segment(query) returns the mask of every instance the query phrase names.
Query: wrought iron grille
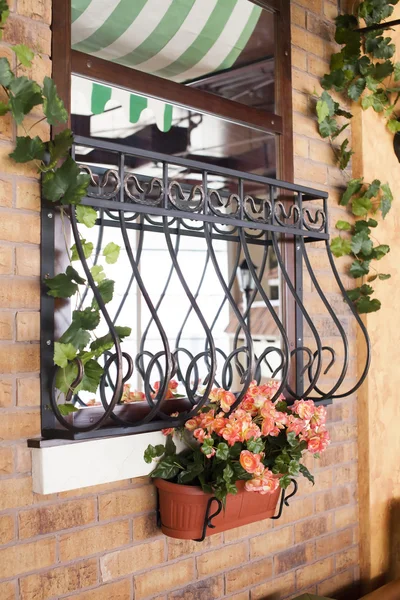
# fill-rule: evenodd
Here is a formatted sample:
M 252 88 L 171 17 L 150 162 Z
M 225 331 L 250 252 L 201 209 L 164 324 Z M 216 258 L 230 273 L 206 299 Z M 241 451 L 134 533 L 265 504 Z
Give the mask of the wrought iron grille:
M 181 424 L 207 402 L 211 389 L 215 386 L 233 390 L 237 398 L 234 408 L 241 402 L 251 382 L 275 378 L 281 381 L 275 397 L 283 393 L 290 402 L 302 397 L 324 402 L 352 394 L 365 379 L 369 365 L 369 343 L 366 330 L 347 295 L 338 275 L 330 249 L 326 193 L 257 175 L 99 140 L 75 138 L 74 156 L 91 178 L 88 194 L 83 203 L 98 210 L 93 265 L 99 261 L 104 240 L 111 234 L 120 238 L 124 257 L 122 271 L 114 267 L 122 289 L 117 302 L 107 306 L 98 291 L 85 256 L 74 208 L 70 215 L 72 234 L 88 285 L 80 301 L 81 307 L 95 298 L 116 346 L 104 356 L 104 372 L 95 404 L 82 394 L 69 393 L 61 399 L 83 409 L 63 417 L 58 408 L 60 395 L 56 388 L 53 361 L 53 341 L 55 336 L 54 303 L 42 287 L 42 435 L 46 437 L 85 438 L 156 430 Z M 308 251 L 308 245 L 323 247 L 331 279 L 342 293 L 347 312 L 345 318 L 324 292 L 315 273 Z M 55 256 L 55 209 L 44 204 L 42 218 L 42 277 L 53 275 Z M 365 365 L 357 380 L 346 378 L 350 361 L 348 335 L 350 320 L 361 329 L 368 349 Z M 324 327 L 334 344 L 326 342 L 303 300 L 303 288 L 307 278 L 313 298 L 318 298 L 324 311 Z M 123 401 L 124 385 L 129 382 L 141 390 L 144 400 L 130 403 Z M 118 324 L 131 325 L 136 340 L 121 343 L 115 329 Z M 272 270 L 280 288 L 280 307 L 275 303 L 268 285 Z M 198 258 L 184 268 L 182 255 L 186 249 L 202 249 Z M 156 260 L 144 261 L 148 237 L 159 249 Z M 248 277 L 242 299 L 238 291 L 237 273 L 241 271 Z M 171 286 L 175 286 L 174 306 L 165 312 L 165 300 Z M 179 383 L 180 397 L 169 398 L 169 382 L 174 379 Z M 217 323 L 223 313 L 226 319 L 223 343 Z M 197 333 L 192 335 L 189 325 L 195 320 Z M 168 331 L 172 320 L 175 325 L 174 334 Z M 152 280 L 158 283 L 157 291 L 149 284 Z M 225 248 L 223 261 L 219 249 Z M 138 318 L 139 303 L 143 314 Z

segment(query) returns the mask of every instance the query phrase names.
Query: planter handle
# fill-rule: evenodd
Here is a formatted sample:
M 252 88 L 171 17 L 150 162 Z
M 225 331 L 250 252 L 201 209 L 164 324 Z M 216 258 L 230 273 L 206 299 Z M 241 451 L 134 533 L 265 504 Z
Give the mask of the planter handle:
M 286 490 L 284 489 L 283 488 L 282 492 L 279 509 L 278 514 L 270 518 L 273 519 L 278 519 L 281 517 L 283 510 L 283 505 L 288 506 L 289 506 L 289 499 L 291 498 L 297 493 L 298 489 L 298 485 L 296 480 L 295 479 L 291 479 L 291 483 L 293 483 L 294 488 L 292 492 L 285 498 L 285 494 Z
M 206 512 L 204 521 L 202 534 L 201 538 L 196 539 L 192 541 L 200 542 L 204 541 L 207 531 L 207 527 L 211 528 L 215 528 L 215 525 L 212 524 L 212 519 L 218 515 L 219 515 L 223 507 L 222 502 L 215 497 L 213 497 L 208 500 Z M 210 511 L 213 501 L 217 502 L 218 506 L 217 510 L 212 514 L 210 516 Z

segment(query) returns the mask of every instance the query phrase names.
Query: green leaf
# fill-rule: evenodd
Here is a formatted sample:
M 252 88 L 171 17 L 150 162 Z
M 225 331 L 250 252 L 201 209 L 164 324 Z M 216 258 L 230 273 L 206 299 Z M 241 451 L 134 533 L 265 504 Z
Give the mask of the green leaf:
M 101 378 L 104 372 L 104 370 L 96 360 L 90 359 L 84 366 L 84 375 L 81 384 L 78 386 L 77 391 L 86 391 L 94 393 L 97 391 Z
M 41 139 L 37 135 L 33 138 L 28 136 L 24 137 L 16 137 L 16 146 L 13 152 L 8 155 L 16 162 L 19 163 L 25 163 L 36 159 L 38 160 L 42 160 L 44 155 L 45 150 L 45 146 Z
M 340 201 L 340 205 L 342 205 L 346 206 L 350 200 L 353 195 L 357 194 L 361 190 L 363 183 L 363 178 L 359 178 L 361 179 L 353 179 L 349 181 L 347 188 L 342 197 Z
M 279 486 L 283 489 L 285 489 L 290 485 L 291 481 L 291 479 L 289 475 L 285 475 L 279 479 Z
M 165 450 L 165 446 L 160 444 L 155 446 L 154 446 L 150 444 L 147 448 L 144 453 L 144 459 L 146 463 L 150 464 L 154 458 L 156 458 L 160 457 L 164 454 Z
M 176 446 L 173 440 L 173 436 L 169 435 L 166 440 L 165 447 L 165 455 L 168 456 L 176 455 Z
M 93 251 L 93 243 L 91 242 L 86 242 L 85 238 L 80 240 L 84 256 L 87 260 L 91 255 Z M 71 248 L 72 251 L 71 258 L 72 261 L 76 261 L 79 260 L 79 257 L 76 245 L 75 243 Z
M 380 280 L 386 280 L 391 278 L 391 275 L 389 274 L 379 274 L 378 277 Z
M 396 62 L 394 65 L 394 80 L 396 81 L 400 81 L 400 62 Z
M 90 335 L 86 329 L 82 328 L 78 322 L 73 321 L 60 338 L 60 342 L 64 344 L 70 344 L 78 350 L 83 350 L 87 345 L 90 341 Z
M 347 123 L 341 127 L 335 132 L 331 135 L 333 141 L 334 140 L 350 125 Z
M 104 303 L 106 304 L 112 300 L 114 291 L 114 280 L 105 279 L 100 282 L 97 288 L 102 298 Z M 92 308 L 98 308 L 97 302 L 94 297 L 92 304 Z
M 324 138 L 332 136 L 338 131 L 338 125 L 335 119 L 331 117 L 326 117 L 323 121 L 319 123 L 319 129 L 320 135 Z
M 339 53 L 334 53 L 331 55 L 330 62 L 330 72 L 342 69 L 344 66 L 344 56 L 343 52 L 337 52 Z
M 371 300 L 371 299 L 367 297 L 363 297 L 356 303 L 357 310 L 360 314 L 364 314 L 368 313 L 375 312 L 381 308 L 381 303 L 379 300 L 375 299 Z
M 369 218 L 367 222 L 368 227 L 370 227 L 374 228 L 378 226 L 378 222 L 375 219 Z
M 78 272 L 70 265 L 66 268 L 66 273 L 69 278 L 74 281 L 78 284 L 85 284 L 86 280 L 80 276 Z
M 345 139 L 341 145 L 340 147 L 339 154 L 339 166 L 341 170 L 344 170 L 347 166 L 349 162 L 351 157 L 354 153 L 351 149 L 349 150 L 346 149 L 349 142 L 349 140 Z
M 370 285 L 366 284 L 363 284 L 360 288 L 360 292 L 363 296 L 372 294 L 374 290 L 373 289 Z
M 372 107 L 374 111 L 379 113 L 384 111 L 386 105 L 389 104 L 389 99 L 384 89 L 379 88 L 377 91 L 371 94 L 363 96 L 361 100 L 361 105 L 364 111 L 369 108 Z
M 228 464 L 227 464 L 223 471 L 223 478 L 226 483 L 231 483 L 232 478 L 234 474 L 234 473 L 231 466 Z
M 346 221 L 341 220 L 337 221 L 335 226 L 336 228 L 336 229 L 344 231 L 349 231 L 352 229 L 352 225 L 347 221 Z
M 77 324 L 82 328 L 88 330 L 94 330 L 99 325 L 100 321 L 100 314 L 98 310 L 92 310 L 89 306 L 83 310 L 79 311 L 78 310 L 74 311 L 72 316 L 73 322 Z
M 350 300 L 354 302 L 360 298 L 361 294 L 360 287 L 357 287 L 357 288 L 350 290 L 347 291 L 347 294 L 350 299 Z
M 181 465 L 177 461 L 177 457 L 173 456 L 167 456 L 160 461 L 152 472 L 150 477 L 156 478 L 160 478 L 168 480 L 173 479 L 182 469 Z
M 61 201 L 62 204 L 79 204 L 82 198 L 86 195 L 88 186 L 90 181 L 90 175 L 81 173 L 79 168 L 75 161 L 69 156 L 60 167 L 53 171 L 46 172 L 43 176 L 43 184 L 42 189 L 44 198 L 51 202 L 56 202 Z
M 109 350 L 114 346 L 114 342 L 110 332 L 92 342 L 90 346 L 91 351 L 96 355 L 99 356 L 105 352 L 105 351 Z M 126 337 L 128 337 L 131 333 L 131 328 L 127 327 L 116 326 L 115 330 L 120 341 L 121 340 Z
M 11 70 L 9 62 L 7 58 L 3 57 L 1 58 L 0 59 L 0 85 L 6 87 L 4 88 L 8 88 L 11 82 L 14 78 L 14 74 Z
M 95 225 L 97 218 L 97 211 L 91 207 L 82 205 L 77 205 L 75 211 L 76 209 L 76 214 L 78 222 L 84 224 L 86 227 L 91 228 Z
M 77 353 L 76 349 L 72 344 L 68 343 L 66 344 L 58 342 L 55 342 L 54 347 L 54 356 L 53 360 L 56 365 L 63 368 L 67 366 L 68 362 L 72 360 L 76 357 L 76 353 Z
M 50 125 L 56 125 L 59 123 L 65 123 L 68 119 L 68 115 L 63 102 L 57 93 L 56 85 L 52 79 L 46 76 L 44 79 L 43 88 L 43 93 L 44 99 L 43 106 L 44 114 L 46 115 L 47 121 Z
M 331 250 L 335 257 L 341 257 L 347 255 L 351 253 L 351 245 L 350 241 L 339 236 L 332 239 L 330 245 Z
M 11 47 L 15 54 L 19 63 L 28 68 L 30 68 L 35 55 L 33 51 L 24 44 L 19 44 Z
M 367 256 L 371 254 L 372 250 L 373 243 L 368 236 L 367 232 L 365 231 L 355 234 L 352 238 L 351 245 L 351 249 L 353 253 L 357 255 L 361 252 L 363 255 Z
M 11 107 L 10 108 L 10 103 L 5 103 L 1 101 L 0 102 L 0 116 L 3 116 L 9 112 Z
M 387 245 L 383 244 L 377 246 L 373 248 L 373 256 L 376 260 L 380 260 L 390 251 L 390 247 Z
M 58 405 L 58 409 L 60 413 L 62 416 L 66 416 L 72 413 L 77 412 L 80 410 L 77 408 L 72 404 L 68 403 L 63 403 L 65 404 L 60 404 Z
M 295 433 L 293 432 L 288 432 L 286 438 L 287 436 L 287 440 L 290 447 L 296 447 L 298 444 L 297 438 Z
M 376 80 L 380 82 L 387 78 L 387 77 L 393 73 L 394 69 L 393 63 L 389 60 L 384 61 L 386 62 L 380 63 L 376 63 L 373 68 L 371 72 L 371 76 Z
M 45 280 L 45 283 L 48 288 L 47 294 L 53 297 L 58 298 L 69 298 L 77 292 L 78 288 L 77 284 L 72 281 L 65 273 L 63 273 L 55 276 L 56 277 L 50 278 Z
M 370 261 L 354 261 L 351 266 L 349 272 L 350 276 L 351 276 L 356 279 L 357 278 L 362 277 L 367 274 L 368 274 L 370 265 Z
M 341 68 L 337 70 L 335 70 L 328 74 L 325 74 L 321 80 L 321 85 L 323 89 L 327 90 L 334 89 L 337 91 L 343 91 L 346 83 L 346 77 L 344 72 Z
M 362 196 L 357 198 L 353 199 L 351 209 L 354 215 L 359 216 L 363 216 L 367 215 L 372 208 L 372 203 L 370 199 L 365 196 Z
M 72 385 L 76 379 L 78 374 L 78 368 L 77 363 L 73 362 L 68 364 L 65 368 L 58 368 L 57 370 L 55 382 L 57 389 L 66 394 L 67 394 L 70 389 L 72 389 Z
M 94 265 L 90 270 L 90 271 L 95 282 L 98 283 L 102 282 L 106 277 L 103 266 L 101 265 Z
M 367 37 L 365 44 L 366 52 L 373 55 L 375 58 L 382 59 L 386 59 L 391 58 L 394 54 L 395 50 L 395 46 L 392 42 L 391 38 L 389 37 L 378 36 L 373 38 Z
M 111 243 L 107 244 L 103 251 L 103 255 L 105 258 L 107 263 L 110 264 L 114 264 L 118 259 L 120 251 L 120 246 L 119 246 L 113 242 L 109 242 Z
M 251 452 L 259 454 L 259 453 L 263 452 L 265 447 L 265 443 L 262 440 L 262 438 L 258 438 L 256 439 L 252 438 L 246 442 L 247 449 Z
M 318 120 L 319 124 L 320 123 L 326 119 L 330 114 L 329 106 L 328 105 L 326 101 L 319 99 L 321 100 L 318 100 L 316 105 L 316 109 Z
M 390 188 L 389 184 L 383 184 L 381 187 L 382 193 L 383 191 L 383 196 L 382 196 L 379 208 L 381 210 L 383 219 L 385 218 L 389 211 L 390 211 L 393 199 L 393 195 Z
M 397 133 L 399 130 L 400 132 L 400 121 L 396 119 L 391 119 L 387 122 L 387 126 L 390 132 L 393 133 Z
M 353 101 L 357 102 L 365 89 L 366 85 L 366 81 L 365 79 L 360 77 L 352 83 L 349 87 L 347 91 L 348 95 Z
M 11 110 L 16 123 L 19 124 L 23 121 L 25 115 L 29 113 L 35 105 L 42 104 L 43 100 L 42 96 L 41 89 L 37 83 L 24 76 L 23 77 L 13 78 L 9 85 Z
M 191 482 L 199 476 L 204 470 L 204 466 L 200 463 L 195 463 L 187 467 L 187 469 L 180 472 L 177 479 L 178 483 L 184 485 Z
M 57 163 L 60 159 L 66 157 L 73 143 L 73 137 L 72 133 L 70 129 L 65 129 L 54 137 L 53 141 L 49 141 L 48 146 L 50 157 L 50 162 L 47 168 L 53 168 Z
M 216 452 L 216 457 L 219 459 L 226 461 L 229 457 L 229 446 L 225 443 L 219 443 Z
M 315 484 L 315 480 L 313 476 L 308 469 L 308 468 L 301 464 L 300 463 L 299 468 L 300 473 L 314 485 Z
M 376 196 L 378 193 L 380 189 L 381 183 L 379 180 L 375 179 L 368 187 L 364 194 L 365 197 L 370 199 Z

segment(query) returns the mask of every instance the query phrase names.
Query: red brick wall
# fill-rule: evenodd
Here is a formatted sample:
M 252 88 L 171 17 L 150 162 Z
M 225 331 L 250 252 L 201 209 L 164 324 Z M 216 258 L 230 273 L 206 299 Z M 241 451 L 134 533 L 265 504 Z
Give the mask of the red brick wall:
M 25 438 L 39 434 L 39 320 L 39 187 L 36 175 L 30 167 L 15 166 L 7 157 L 16 133 L 10 122 L 3 117 L 0 121 L 0 483 L 0 600 L 46 600 L 61 598 L 88 600 L 177 599 L 193 600 L 291 598 L 306 590 L 337 597 L 340 590 L 352 588 L 358 577 L 358 515 L 356 499 L 356 427 L 355 398 L 336 403 L 329 410 L 333 442 L 317 467 L 315 489 L 306 482 L 301 482 L 299 495 L 279 521 L 266 521 L 214 536 L 201 543 L 175 541 L 162 536 L 155 527 L 154 490 L 146 478 L 49 496 L 40 496 L 32 492 L 30 457 Z M 318 76 L 324 71 L 331 46 L 327 39 L 332 30 L 331 19 L 335 14 L 336 2 L 317 0 L 300 0 L 293 5 L 293 84 L 296 178 L 329 191 L 336 207 L 340 177 L 333 166 L 330 147 L 317 136 L 309 95 L 318 84 Z M 24 42 L 41 50 L 43 58 L 35 60 L 34 75 L 39 78 L 50 70 L 50 0 L 15 0 L 0 51 L 10 57 L 9 44 Z M 311 253 L 330 297 L 345 322 L 347 317 L 328 272 L 321 250 L 316 246 Z M 323 329 L 327 326 L 310 286 L 306 291 L 307 300 Z M 353 590 L 347 597 L 353 599 L 357 596 Z

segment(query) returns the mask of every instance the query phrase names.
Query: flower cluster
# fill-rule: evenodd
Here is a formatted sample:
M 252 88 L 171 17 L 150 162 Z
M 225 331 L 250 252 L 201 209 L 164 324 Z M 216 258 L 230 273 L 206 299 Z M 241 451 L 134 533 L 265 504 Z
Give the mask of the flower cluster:
M 264 385 L 251 384 L 247 392 L 237 406 L 236 394 L 221 388 L 213 389 L 209 397 L 209 403 L 201 409 L 197 415 L 187 420 L 181 431 L 186 437 L 190 451 L 174 457 L 174 469 L 171 470 L 171 456 L 163 457 L 153 472 L 152 476 L 174 479 L 179 483 L 197 483 L 224 500 L 228 493 L 236 493 L 236 481 L 245 480 L 246 491 L 267 494 L 288 486 L 292 477 L 302 474 L 313 483 L 313 478 L 301 460 L 305 450 L 315 455 L 325 450 L 329 443 L 329 434 L 326 428 L 326 408 L 316 405 L 310 400 L 296 400 L 292 405 L 288 405 L 283 395 L 277 395 L 280 383 L 276 381 L 271 381 Z M 169 436 L 173 436 L 173 427 L 162 431 Z M 152 450 L 148 455 L 150 459 L 160 456 Z
M 131 384 L 125 384 L 123 388 L 123 392 L 121 400 L 122 403 L 130 403 L 142 401 L 146 399 L 145 393 L 137 390 L 131 391 Z M 168 388 L 165 397 L 166 400 L 176 398 L 180 396 L 177 394 L 178 382 L 175 380 L 170 380 L 168 384 Z M 150 394 L 152 398 L 155 398 L 160 388 L 160 381 L 156 381 L 153 386 L 154 392 Z

